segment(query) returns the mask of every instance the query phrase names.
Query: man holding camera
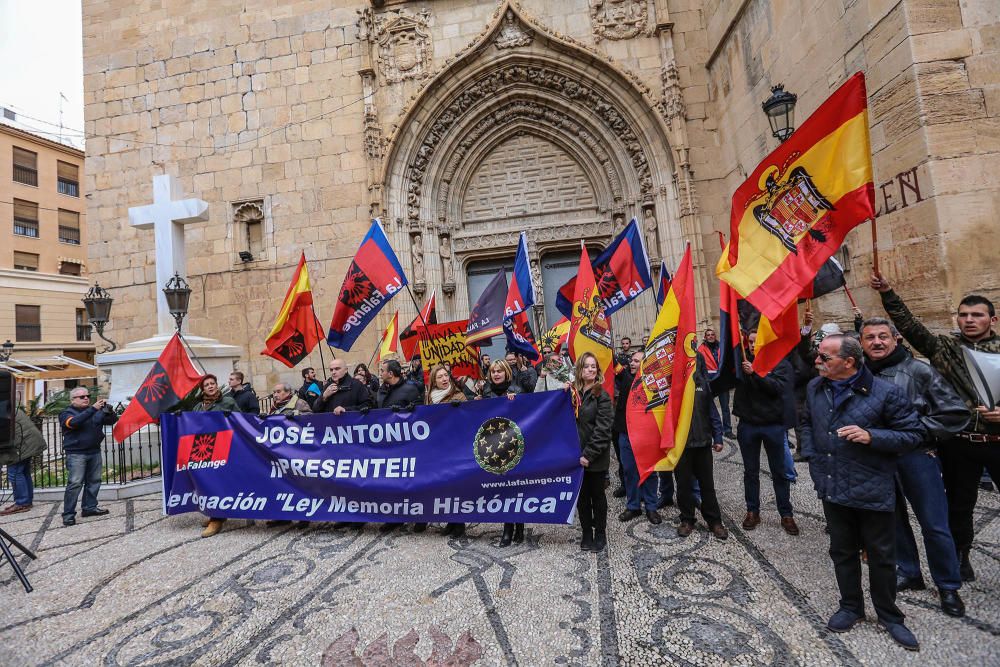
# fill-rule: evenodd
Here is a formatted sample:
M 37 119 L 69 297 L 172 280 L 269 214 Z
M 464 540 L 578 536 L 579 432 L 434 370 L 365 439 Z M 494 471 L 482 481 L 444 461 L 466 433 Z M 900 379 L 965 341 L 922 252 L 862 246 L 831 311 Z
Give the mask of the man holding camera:
M 105 399 L 97 400 L 92 406 L 88 390 L 82 387 L 72 389 L 70 395 L 70 406 L 60 413 L 59 419 L 62 430 L 68 477 L 64 500 L 63 525 L 72 527 L 76 522 L 76 507 L 81 488 L 83 488 L 82 517 L 107 515 L 110 511 L 98 507 L 98 493 L 100 488 L 102 460 L 100 446 L 105 437 L 104 427 L 116 423 L 119 417 L 110 409 Z

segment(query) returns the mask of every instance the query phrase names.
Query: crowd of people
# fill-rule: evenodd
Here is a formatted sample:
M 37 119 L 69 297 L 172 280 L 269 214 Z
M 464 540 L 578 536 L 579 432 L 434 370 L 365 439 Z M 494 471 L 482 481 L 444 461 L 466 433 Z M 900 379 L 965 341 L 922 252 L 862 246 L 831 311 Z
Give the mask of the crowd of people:
M 663 523 L 659 510 L 676 502 L 679 512 L 676 534 L 684 539 L 697 530 L 697 511 L 715 539 L 728 539 L 715 488 L 712 453 L 722 452 L 724 437 L 735 438 L 742 458 L 745 507 L 741 528 L 751 532 L 764 522 L 760 491 L 761 449 L 767 458 L 779 527 L 790 536 L 800 536 L 789 489 L 797 478 L 794 461 L 806 462 L 823 509 L 840 604 L 827 625 L 832 632 L 846 632 L 864 617 L 861 564 L 867 562 L 871 599 L 878 619 L 897 643 L 912 651 L 920 647 L 896 603 L 897 591 L 925 589 L 909 512 L 917 518 L 943 613 L 960 618 L 966 612 L 959 588 L 976 577 L 970 557 L 974 536 L 973 516 L 984 468 L 1000 482 L 1000 408 L 983 406 L 963 357 L 963 347 L 1000 355 L 994 305 L 983 296 L 967 295 L 957 309 L 958 332 L 934 335 L 914 316 L 882 277 L 872 276 L 871 287 L 879 293 L 887 316 L 864 319 L 856 310 L 854 330 L 846 332 L 829 322 L 814 332 L 811 312 L 806 314 L 797 347 L 764 376 L 754 373 L 754 334 L 750 333 L 735 391 L 716 389 L 707 368 L 717 367 L 723 354 L 715 330 L 705 330 L 698 350 L 692 420 L 687 445 L 674 471 L 651 474 L 642 483 L 625 422 L 628 396 L 645 354 L 624 337 L 616 357 L 615 396 L 606 393 L 598 360 L 588 352 L 571 364 L 566 354 L 544 347 L 537 363 L 513 352 L 496 361 L 483 353 L 481 381 L 456 381 L 447 365 L 434 366 L 425 376 L 418 360 L 406 365 L 392 358 L 379 362 L 377 379 L 364 363 L 351 370 L 342 358 L 331 360 L 325 381 L 307 367 L 298 390 L 281 381 L 272 388 L 269 415 L 333 414 L 374 409 L 407 410 L 418 404 L 440 404 L 557 390 L 573 392 L 584 480 L 578 498 L 582 550 L 600 552 L 607 547 L 608 488 L 617 476 L 612 495 L 626 499 L 621 523 L 644 517 L 654 526 Z M 71 392 L 71 405 L 60 415 L 68 476 L 63 514 L 63 525 L 74 526 L 81 489 L 83 517 L 107 514 L 97 503 L 103 430 L 118 419 L 102 399 L 93 403 L 86 388 Z M 214 375 L 205 375 L 195 411 L 259 412 L 260 401 L 240 371 L 232 372 L 225 392 Z M 0 513 L 11 514 L 31 508 L 30 478 L 17 462 L 6 462 L 15 491 L 14 504 Z M 525 540 L 524 524 L 503 524 L 499 548 Z M 202 537 L 212 537 L 224 527 L 225 518 L 207 517 Z M 441 531 L 448 536 L 465 536 L 466 524 L 449 522 Z M 338 522 L 333 529 L 361 528 L 363 524 Z M 428 524 L 415 524 L 414 532 L 425 532 Z

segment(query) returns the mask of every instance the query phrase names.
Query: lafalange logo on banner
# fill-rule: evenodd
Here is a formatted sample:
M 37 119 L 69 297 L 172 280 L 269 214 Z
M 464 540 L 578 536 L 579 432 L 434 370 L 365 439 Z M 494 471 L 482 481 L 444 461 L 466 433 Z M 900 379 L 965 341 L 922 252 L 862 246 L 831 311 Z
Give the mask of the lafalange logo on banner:
M 218 469 L 228 464 L 233 434 L 232 430 L 214 432 L 184 435 L 179 438 L 177 456 L 176 471 L 207 469 Z

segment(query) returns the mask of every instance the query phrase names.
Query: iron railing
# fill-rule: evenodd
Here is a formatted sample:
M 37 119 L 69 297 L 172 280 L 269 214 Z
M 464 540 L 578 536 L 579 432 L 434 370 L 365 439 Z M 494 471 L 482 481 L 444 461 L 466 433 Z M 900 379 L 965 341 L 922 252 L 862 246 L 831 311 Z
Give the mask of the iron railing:
M 79 197 L 79 186 L 77 182 L 62 178 L 59 178 L 57 182 L 58 193 L 74 197 Z
M 37 169 L 16 165 L 13 165 L 13 181 L 20 183 L 37 187 L 38 183 L 38 174 Z
M 105 427 L 106 437 L 102 444 L 102 479 L 104 484 L 120 484 L 159 477 L 161 473 L 160 464 L 161 441 L 159 427 L 155 426 L 142 428 L 120 443 L 115 443 L 111 434 L 112 426 Z M 62 431 L 57 416 L 46 416 L 34 421 L 47 443 L 47 450 L 32 459 L 31 474 L 35 488 L 48 488 L 65 486 L 67 482 L 67 471 L 62 443 Z M 267 396 L 259 400 L 261 414 L 267 414 L 273 399 Z M 5 467 L 4 473 L 0 479 L 0 490 L 10 489 Z M 114 409 L 120 415 L 126 407 L 119 403 Z

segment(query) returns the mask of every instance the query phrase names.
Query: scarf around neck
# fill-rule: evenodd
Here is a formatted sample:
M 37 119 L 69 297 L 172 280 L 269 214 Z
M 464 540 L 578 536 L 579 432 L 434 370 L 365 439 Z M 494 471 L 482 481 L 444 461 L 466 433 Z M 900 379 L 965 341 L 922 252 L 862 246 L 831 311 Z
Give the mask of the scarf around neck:
M 432 389 L 430 393 L 431 404 L 438 404 L 442 402 L 446 397 L 452 393 L 453 388 L 451 387 L 445 389 Z

